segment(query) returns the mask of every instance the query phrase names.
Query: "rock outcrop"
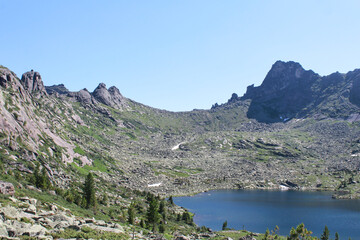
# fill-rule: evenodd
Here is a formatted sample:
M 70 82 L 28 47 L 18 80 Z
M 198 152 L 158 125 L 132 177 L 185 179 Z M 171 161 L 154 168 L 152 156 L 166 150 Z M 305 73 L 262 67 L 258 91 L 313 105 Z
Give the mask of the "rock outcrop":
M 71 92 L 63 85 L 65 84 L 58 84 L 60 85 L 45 86 L 45 88 L 48 94 L 50 94 L 50 95 L 55 93 L 62 94 L 67 94 Z
M 96 103 L 96 101 L 91 94 L 86 88 L 85 88 L 77 92 L 70 92 L 66 95 L 73 98 L 74 98 L 81 103 L 88 104 L 92 104 Z
M 353 79 L 352 86 L 350 92 L 350 100 L 351 102 L 359 107 L 360 107 L 360 69 L 359 69 L 357 70 L 356 70 L 347 74 L 347 78 L 348 77 Z
M 32 70 L 28 72 L 27 72 L 22 75 L 21 82 L 25 89 L 29 91 L 31 93 L 37 93 L 41 95 L 47 95 L 47 93 L 44 85 L 42 81 L 41 76 L 39 73 Z
M 99 102 L 104 104 L 118 109 L 122 109 L 123 106 L 125 106 L 125 99 L 121 94 L 119 90 L 119 89 L 114 86 L 113 86 L 108 89 L 107 89 L 105 84 L 104 83 L 100 83 L 97 88 L 96 88 L 92 94 L 93 97 Z
M 257 87 L 253 85 L 249 86 L 243 97 L 237 98 L 233 95 L 228 103 L 232 103 L 237 101 L 252 100 L 246 115 L 261 122 L 271 123 L 276 122 L 285 122 L 293 118 L 315 117 L 316 118 L 335 118 L 348 119 L 354 112 L 358 112 L 358 108 L 360 105 L 360 69 L 344 74 L 337 72 L 327 76 L 321 76 L 315 73 L 311 70 L 304 70 L 300 64 L 295 62 L 287 62 L 277 61 L 268 73 L 261 85 Z
M 313 101 L 313 97 L 311 87 L 314 82 L 320 77 L 312 71 L 305 71 L 299 63 L 293 62 L 287 62 L 277 61 L 272 67 L 262 83 L 259 87 L 249 86 L 245 95 L 240 99 L 251 99 L 252 101 L 248 111 L 248 117 L 257 119 L 257 120 L 265 122 L 277 122 L 292 118 L 308 104 Z
M 0 194 L 13 195 L 15 194 L 15 190 L 13 184 L 8 182 L 0 181 Z

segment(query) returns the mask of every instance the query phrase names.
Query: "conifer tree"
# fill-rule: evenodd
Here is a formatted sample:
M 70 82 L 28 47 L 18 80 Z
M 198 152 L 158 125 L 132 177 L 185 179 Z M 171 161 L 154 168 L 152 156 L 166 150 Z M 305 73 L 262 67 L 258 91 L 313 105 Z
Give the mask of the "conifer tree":
M 339 235 L 337 231 L 335 234 L 335 240 L 339 240 Z
M 324 231 L 320 239 L 323 240 L 329 240 L 329 231 L 327 226 L 325 225 Z
M 168 200 L 171 205 L 174 205 L 173 198 L 171 195 Z
M 95 185 L 94 180 L 92 173 L 89 173 L 86 178 L 84 185 L 83 194 L 83 200 L 84 198 L 86 202 L 85 205 L 86 208 L 94 207 L 95 209 L 96 205 L 95 189 Z
M 128 223 L 130 224 L 134 224 L 135 220 L 135 210 L 134 205 L 135 204 L 131 203 L 128 209 Z
M 149 197 L 148 202 L 149 200 L 149 207 L 146 215 L 147 219 L 147 225 L 153 227 L 153 231 L 154 231 L 158 222 L 160 218 L 159 209 L 159 204 L 158 200 L 155 197 L 151 196 L 153 197 Z
M 227 220 L 223 223 L 222 228 L 222 230 L 226 230 L 227 228 Z

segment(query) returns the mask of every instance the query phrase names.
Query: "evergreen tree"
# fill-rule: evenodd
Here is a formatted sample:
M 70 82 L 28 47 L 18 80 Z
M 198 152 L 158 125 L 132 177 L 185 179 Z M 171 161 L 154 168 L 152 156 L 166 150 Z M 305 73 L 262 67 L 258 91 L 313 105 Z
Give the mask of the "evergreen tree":
M 40 172 L 40 164 L 38 163 L 36 163 L 36 165 L 35 169 L 33 173 L 34 177 L 34 182 L 36 187 L 40 188 L 41 183 Z
M 290 234 L 288 238 L 286 239 L 291 240 L 297 240 L 298 238 L 298 234 L 296 230 L 295 230 L 293 226 L 290 231 Z
M 86 178 L 84 185 L 83 192 L 83 197 L 86 201 L 85 205 L 86 207 L 87 208 L 94 207 L 95 209 L 96 205 L 95 188 L 95 184 L 94 179 L 92 173 L 89 173 Z
M 162 218 L 165 222 L 166 220 L 167 215 L 166 215 L 165 200 L 164 202 L 164 200 L 160 202 L 159 211 L 159 212 L 162 216 Z
M 268 228 L 267 228 L 266 232 L 265 232 L 263 240 L 269 240 L 270 232 Z
M 339 235 L 336 231 L 335 236 L 335 240 L 339 240 Z
M 153 227 L 153 231 L 154 231 L 158 222 L 160 218 L 159 209 L 159 204 L 158 200 L 154 197 L 151 197 L 151 199 L 149 199 L 149 207 L 146 215 L 147 219 L 147 225 Z
M 131 203 L 130 207 L 128 209 L 128 223 L 133 225 L 135 221 L 135 209 L 133 203 Z
M 329 231 L 327 226 L 325 225 L 324 231 L 320 239 L 323 240 L 329 240 Z
M 160 233 L 164 233 L 165 231 L 165 226 L 162 222 L 159 227 L 159 231 Z
M 223 224 L 222 226 L 222 230 L 226 230 L 227 228 L 227 223 L 228 225 L 227 221 L 227 219 Z
M 171 195 L 168 200 L 171 205 L 174 205 L 173 198 Z
M 42 168 L 40 179 L 41 185 L 42 190 L 43 189 L 49 189 L 51 185 L 49 178 L 46 171 L 45 167 Z
M 143 219 L 141 219 L 140 223 L 140 227 L 143 228 L 145 228 L 145 223 Z
M 106 193 L 104 191 L 104 193 L 101 200 L 101 204 L 105 205 L 106 207 L 108 204 L 108 197 Z

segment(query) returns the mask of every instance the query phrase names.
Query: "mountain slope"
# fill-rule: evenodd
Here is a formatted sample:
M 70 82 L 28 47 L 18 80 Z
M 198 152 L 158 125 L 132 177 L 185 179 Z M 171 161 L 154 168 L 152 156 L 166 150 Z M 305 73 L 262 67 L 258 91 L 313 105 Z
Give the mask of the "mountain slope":
M 40 74 L 31 71 L 25 74 L 21 80 L 13 73 L 4 67 L 0 68 L 1 100 L 1 146 L 2 162 L 7 168 L 20 173 L 27 178 L 38 162 L 45 168 L 52 182 L 59 187 L 80 187 L 76 184 L 91 170 L 101 180 L 104 188 L 116 191 L 116 185 L 168 195 L 202 191 L 215 188 L 279 188 L 281 184 L 302 188 L 336 190 L 343 179 L 351 175 L 359 168 L 360 136 L 358 96 L 358 70 L 344 74 L 337 73 L 323 78 L 311 71 L 306 71 L 296 62 L 276 62 L 260 87 L 248 87 L 247 93 L 240 99 L 236 94 L 225 104 L 215 106 L 210 110 L 196 110 L 189 112 L 171 112 L 152 108 L 123 97 L 116 87 L 106 88 L 105 84 L 100 84 L 92 93 L 85 89 L 78 92 L 69 92 L 63 84 L 44 88 Z M 356 195 L 360 186 L 354 184 L 348 193 Z
M 295 62 L 287 62 L 277 61 L 272 67 L 261 85 L 256 88 L 252 85 L 247 88 L 247 91 L 241 99 L 234 95 L 231 101 L 243 101 L 247 99 L 252 100 L 246 116 L 253 118 L 261 122 L 265 122 L 269 123 L 286 121 L 293 118 L 303 118 L 310 117 L 323 118 L 346 119 L 359 120 L 359 98 L 360 94 L 359 87 L 360 75 L 360 70 L 355 70 L 346 74 L 341 74 L 337 72 L 330 75 L 322 77 L 310 70 L 304 70 L 300 64 Z

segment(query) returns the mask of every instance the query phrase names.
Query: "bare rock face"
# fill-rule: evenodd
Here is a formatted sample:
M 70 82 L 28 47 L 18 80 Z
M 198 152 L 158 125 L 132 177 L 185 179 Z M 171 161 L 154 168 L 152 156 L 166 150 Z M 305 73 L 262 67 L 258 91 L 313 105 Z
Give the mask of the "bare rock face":
M 359 69 L 352 72 L 346 75 L 354 79 L 353 80 L 352 86 L 350 90 L 350 97 L 349 97 L 351 102 L 356 105 L 360 107 L 360 71 Z
M 8 182 L 0 181 L 0 193 L 3 194 L 9 195 L 13 195 L 15 194 L 15 190 L 13 184 Z
M 124 106 L 126 103 L 126 98 L 124 98 L 117 87 L 113 86 L 108 89 L 108 90 L 112 98 L 113 103 L 117 106 L 120 107 L 120 106 Z
M 308 71 L 304 70 L 300 64 L 295 62 L 287 62 L 277 61 L 271 68 L 263 82 L 259 87 L 249 86 L 245 95 L 240 99 L 252 99 L 252 102 L 248 111 L 248 117 L 258 119 L 259 121 L 272 122 L 282 121 L 284 119 L 291 118 L 313 100 L 311 85 L 320 77 L 311 70 Z
M 77 92 L 69 92 L 68 95 L 69 97 L 73 97 L 74 98 L 81 103 L 87 104 L 91 104 L 94 103 L 94 100 L 92 96 L 89 91 L 85 88 Z
M 45 86 L 45 88 L 48 94 L 52 94 L 56 93 L 61 94 L 67 94 L 71 92 L 63 85 L 65 84 L 57 84 L 59 85 Z
M 96 88 L 92 94 L 96 100 L 104 104 L 109 106 L 113 106 L 112 98 L 104 83 L 100 83 L 97 88 Z
M 41 78 L 41 76 L 38 72 L 34 72 L 32 69 L 31 71 L 27 72 L 22 75 L 21 82 L 25 89 L 29 91 L 31 93 L 39 93 L 42 95 L 47 95 L 47 93 Z
M 8 69 L 0 66 L 0 86 L 6 89 L 7 88 L 11 88 L 16 91 L 18 91 L 23 98 L 25 98 L 25 94 L 26 95 L 23 87 L 20 83 L 18 79 L 15 74 Z
M 119 89 L 114 86 L 113 86 L 108 89 L 107 89 L 105 84 L 104 83 L 100 83 L 97 88 L 96 88 L 92 94 L 93 97 L 98 101 L 108 106 L 114 107 L 115 108 L 120 109 L 125 106 L 126 99 L 122 96 L 119 90 Z

